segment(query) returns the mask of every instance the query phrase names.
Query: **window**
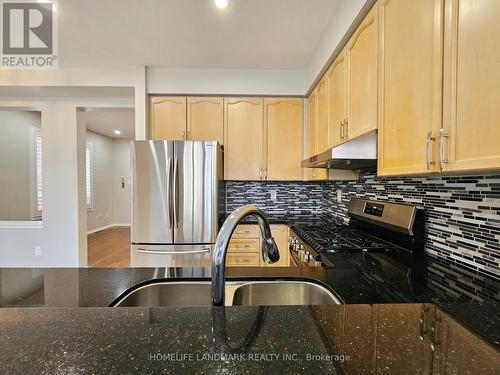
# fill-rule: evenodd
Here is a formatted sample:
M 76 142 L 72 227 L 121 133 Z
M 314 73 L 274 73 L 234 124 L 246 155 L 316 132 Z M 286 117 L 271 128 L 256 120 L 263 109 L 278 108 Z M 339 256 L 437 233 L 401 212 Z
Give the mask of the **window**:
M 94 195 L 93 184 L 93 160 L 92 143 L 86 143 L 85 154 L 85 170 L 86 192 L 86 200 L 87 210 L 93 210 L 93 199 Z
M 32 128 L 32 137 L 34 156 L 34 173 L 33 179 L 34 185 L 33 193 L 34 197 L 33 204 L 32 219 L 35 220 L 41 218 L 42 214 L 43 206 L 43 195 L 42 162 L 42 139 L 41 130 L 38 128 Z

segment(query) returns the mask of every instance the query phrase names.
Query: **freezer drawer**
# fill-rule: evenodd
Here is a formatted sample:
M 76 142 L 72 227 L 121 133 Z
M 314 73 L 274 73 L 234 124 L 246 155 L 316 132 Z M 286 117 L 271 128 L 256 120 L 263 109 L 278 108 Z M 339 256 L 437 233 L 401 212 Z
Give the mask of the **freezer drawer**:
M 211 264 L 211 256 L 213 248 L 212 244 L 206 245 L 131 245 L 131 267 L 209 267 Z

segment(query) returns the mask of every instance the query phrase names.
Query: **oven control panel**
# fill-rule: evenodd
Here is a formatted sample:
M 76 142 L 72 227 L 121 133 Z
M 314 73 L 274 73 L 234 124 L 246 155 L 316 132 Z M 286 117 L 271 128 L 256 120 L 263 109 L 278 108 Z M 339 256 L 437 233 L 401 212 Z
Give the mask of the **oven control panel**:
M 290 254 L 292 266 L 303 267 L 318 267 L 323 265 L 317 253 L 308 245 L 304 242 L 292 231 L 289 238 L 289 244 Z
M 363 213 L 374 216 L 378 217 L 382 217 L 384 209 L 384 205 L 379 203 L 367 202 L 364 208 Z

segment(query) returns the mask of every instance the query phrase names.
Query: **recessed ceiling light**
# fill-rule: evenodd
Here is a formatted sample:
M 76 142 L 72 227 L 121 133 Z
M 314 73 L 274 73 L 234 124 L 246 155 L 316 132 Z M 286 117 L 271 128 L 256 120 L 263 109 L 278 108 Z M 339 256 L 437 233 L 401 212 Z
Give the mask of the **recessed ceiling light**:
M 119 130 L 114 130 L 114 134 L 119 135 L 121 135 L 123 133 Z
M 215 0 L 215 4 L 219 9 L 223 9 L 227 8 L 228 4 L 228 0 Z

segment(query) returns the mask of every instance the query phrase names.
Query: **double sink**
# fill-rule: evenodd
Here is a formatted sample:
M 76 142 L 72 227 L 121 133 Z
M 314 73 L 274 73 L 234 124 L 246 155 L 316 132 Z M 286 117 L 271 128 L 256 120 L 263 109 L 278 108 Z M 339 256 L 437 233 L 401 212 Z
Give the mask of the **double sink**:
M 239 281 L 225 281 L 225 306 L 261 306 L 284 305 L 304 305 L 341 304 L 340 300 L 334 293 L 324 286 L 312 281 L 280 280 L 264 281 L 243 280 Z M 162 281 L 140 286 L 126 292 L 111 305 L 117 307 L 151 307 L 160 306 L 183 307 L 211 306 L 211 281 Z

